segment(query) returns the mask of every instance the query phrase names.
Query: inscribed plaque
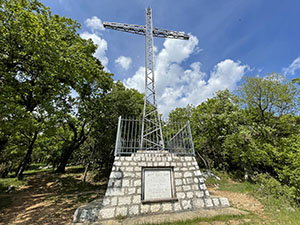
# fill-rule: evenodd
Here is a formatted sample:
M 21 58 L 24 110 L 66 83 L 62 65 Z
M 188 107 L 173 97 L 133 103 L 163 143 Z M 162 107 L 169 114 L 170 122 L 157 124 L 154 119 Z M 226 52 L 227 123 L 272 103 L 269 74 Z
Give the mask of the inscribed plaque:
M 172 170 L 171 168 L 144 168 L 143 173 L 143 199 L 147 201 L 148 200 L 150 200 L 171 199 L 173 197 Z

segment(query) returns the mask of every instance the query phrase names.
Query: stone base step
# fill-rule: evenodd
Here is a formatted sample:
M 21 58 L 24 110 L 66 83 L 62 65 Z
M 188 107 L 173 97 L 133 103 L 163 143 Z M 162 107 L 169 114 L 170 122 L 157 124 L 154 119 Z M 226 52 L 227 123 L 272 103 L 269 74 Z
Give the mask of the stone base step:
M 165 222 L 170 222 L 183 221 L 198 218 L 209 218 L 214 217 L 220 215 L 248 215 L 249 212 L 244 211 L 234 208 L 229 207 L 227 208 L 202 209 L 197 210 L 181 212 L 171 213 L 166 213 L 155 215 L 149 215 L 139 216 L 128 218 L 122 219 L 122 218 L 110 220 L 90 222 L 78 223 L 73 223 L 70 225 L 126 225 L 149 224 L 153 224 L 151 223 L 157 224 Z

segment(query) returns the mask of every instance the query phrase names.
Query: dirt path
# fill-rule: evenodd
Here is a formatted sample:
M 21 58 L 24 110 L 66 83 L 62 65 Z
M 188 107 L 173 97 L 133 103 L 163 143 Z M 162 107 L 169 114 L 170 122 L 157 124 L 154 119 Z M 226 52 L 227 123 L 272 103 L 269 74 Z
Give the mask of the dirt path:
M 12 205 L 8 208 L 0 212 L 0 224 L 17 225 L 21 224 L 24 225 L 41 224 L 45 225 L 56 224 L 71 224 L 74 212 L 78 207 L 84 204 L 80 199 L 84 194 L 88 194 L 89 198 L 97 197 L 97 194 L 90 194 L 96 191 L 80 193 L 71 193 L 63 194 L 59 193 L 62 185 L 60 181 L 56 179 L 53 175 L 45 174 L 43 175 L 35 176 L 28 181 L 28 185 L 23 187 L 18 191 L 10 195 L 13 195 L 12 201 Z
M 216 196 L 222 196 L 228 198 L 232 206 L 237 208 L 240 209 L 246 210 L 252 212 L 256 214 L 262 215 L 264 211 L 262 204 L 257 200 L 251 196 L 247 194 L 240 193 L 227 191 L 221 191 L 214 188 L 209 188 L 209 191 L 211 195 Z
M 56 203 L 45 201 L 45 197 L 50 193 L 46 193 L 42 195 L 36 194 L 32 194 L 29 192 L 18 194 L 13 200 L 13 206 L 6 210 L 0 214 L 0 224 L 20 224 L 24 225 L 35 224 L 67 224 L 71 222 L 71 219 L 74 212 L 73 207 L 71 209 L 67 202 L 58 204 Z
M 244 223 L 251 224 L 266 224 L 272 220 L 266 215 L 265 211 L 264 213 L 264 208 L 262 204 L 256 199 L 248 194 L 244 193 L 240 193 L 227 191 L 221 191 L 215 188 L 209 188 L 210 195 L 227 197 L 230 202 L 231 206 L 240 209 L 245 210 L 254 214 L 258 216 L 259 217 L 254 218 L 255 222 L 250 219 L 246 219 L 240 220 L 239 219 L 233 220 L 228 221 L 228 223 L 224 223 L 222 224 L 231 224 L 229 225 L 244 224 Z M 219 223 L 212 223 L 210 223 L 214 225 Z M 220 223 L 221 225 L 222 223 L 221 221 Z
M 51 192 L 51 181 L 48 182 L 44 179 L 40 180 L 42 177 L 37 177 L 34 179 L 29 180 L 28 185 L 24 187 L 16 193 L 13 194 L 12 203 L 11 207 L 0 213 L 0 224 L 23 224 L 27 225 L 32 224 L 66 224 L 71 222 L 70 218 L 72 218 L 73 208 L 70 209 L 67 202 L 61 203 L 46 200 L 53 192 Z

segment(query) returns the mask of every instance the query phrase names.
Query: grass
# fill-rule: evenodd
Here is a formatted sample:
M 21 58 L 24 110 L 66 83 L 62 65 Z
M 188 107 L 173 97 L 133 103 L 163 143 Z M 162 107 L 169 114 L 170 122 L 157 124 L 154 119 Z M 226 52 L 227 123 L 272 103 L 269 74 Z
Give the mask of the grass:
M 32 163 L 28 169 L 24 171 L 23 175 L 26 177 L 26 176 L 30 176 L 43 173 L 46 172 L 54 172 L 54 169 L 52 168 L 44 168 L 48 165 L 40 163 Z
M 247 182 L 237 183 L 228 183 L 221 186 L 219 190 L 235 192 L 244 193 L 251 193 L 257 189 L 256 185 L 252 184 L 251 183 L 246 181 Z
M 5 193 L 5 191 L 7 191 L 9 186 L 11 185 L 17 188 L 18 187 L 19 187 L 26 184 L 26 181 L 24 180 L 21 181 L 16 178 L 0 178 L 0 195 L 1 193 Z
M 215 186 L 217 183 L 219 186 L 219 190 L 234 192 L 242 193 L 246 193 L 250 195 L 259 200 L 262 205 L 264 209 L 264 213 L 269 219 L 268 221 L 264 221 L 258 217 L 248 224 L 260 224 L 263 222 L 264 224 L 289 225 L 300 225 L 300 209 L 297 207 L 293 207 L 285 200 L 283 196 L 270 195 L 266 195 L 262 196 L 258 189 L 262 188 L 257 184 L 246 181 L 240 181 L 232 180 L 228 174 L 220 172 L 214 171 L 214 173 L 222 179 L 218 180 L 214 178 L 208 178 L 206 182 L 207 186 Z M 264 190 L 264 192 L 268 192 L 268 190 Z
M 79 165 L 80 166 L 71 166 L 66 169 L 66 173 L 61 175 L 50 173 L 47 174 L 46 179 L 43 183 L 48 184 L 52 184 L 50 188 L 51 192 L 47 197 L 46 195 L 45 201 L 48 201 L 58 203 L 67 202 L 71 197 L 74 204 L 79 203 L 83 203 L 81 204 L 87 203 L 97 198 L 101 197 L 106 188 L 106 182 L 96 182 L 89 180 L 84 183 L 81 180 L 82 174 L 83 176 L 84 167 Z
M 271 215 L 273 215 L 274 222 L 270 223 L 271 224 L 276 224 L 293 225 L 299 225 L 300 223 L 300 212 L 298 211 L 293 212 L 285 210 L 281 210 L 280 212 L 276 211 L 276 213 L 272 213 Z
M 290 207 L 292 206 L 285 204 L 287 203 L 281 200 L 283 199 L 277 198 L 275 197 L 277 196 L 271 196 L 267 198 L 259 197 L 258 197 L 260 201 L 263 205 L 265 210 L 265 214 L 268 215 L 271 220 L 268 224 L 275 224 L 282 225 L 280 224 L 289 225 L 299 225 L 300 223 L 300 209 L 297 207 Z
M 245 181 L 236 180 L 232 178 L 226 173 L 217 171 L 213 171 L 214 174 L 220 178 L 220 180 L 215 179 L 217 178 L 211 177 L 207 178 L 205 183 L 208 187 L 210 186 L 212 187 L 217 185 L 218 187 L 219 185 L 219 190 L 226 191 L 236 192 L 241 193 L 252 193 L 256 191 L 258 187 L 256 184 Z
M 20 181 L 16 178 L 0 178 L 0 211 L 8 207 L 12 204 L 12 196 L 15 191 L 14 189 L 12 192 L 13 193 L 8 193 L 8 187 L 12 185 L 13 186 L 16 188 L 20 187 L 26 184 L 26 181 Z
M 146 225 L 194 225 L 198 224 L 197 225 L 202 222 L 210 223 L 221 222 L 221 221 L 223 222 L 235 220 L 235 221 L 238 220 L 243 221 L 245 225 L 248 224 L 250 225 L 250 223 L 246 222 L 253 216 L 251 215 L 220 215 L 216 216 L 207 218 L 197 218 L 189 220 L 173 222 L 167 222 L 156 224 L 143 224 Z
M 54 183 L 52 187 L 55 191 L 50 195 L 46 198 L 47 201 L 62 202 L 68 199 L 72 196 L 77 195 L 74 199 L 74 203 L 86 203 L 91 201 L 95 199 L 100 196 L 96 193 L 100 190 L 104 191 L 107 185 L 100 182 L 94 183 L 89 182 L 83 183 L 79 178 L 82 176 L 79 174 L 74 172 L 74 167 L 71 173 L 70 172 L 71 170 L 67 171 L 67 173 L 55 179 Z M 49 182 L 53 182 L 53 180 L 49 180 Z
M 23 176 L 24 174 L 24 177 L 32 176 L 38 174 L 40 174 L 46 172 L 53 172 L 55 171 L 51 168 L 46 168 L 48 169 L 32 169 L 24 171 Z

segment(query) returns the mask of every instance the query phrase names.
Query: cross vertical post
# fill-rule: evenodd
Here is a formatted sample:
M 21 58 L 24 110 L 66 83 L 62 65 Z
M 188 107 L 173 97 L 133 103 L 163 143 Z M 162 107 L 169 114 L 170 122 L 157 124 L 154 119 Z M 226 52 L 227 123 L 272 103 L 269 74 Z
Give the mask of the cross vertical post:
M 152 13 L 151 8 L 146 8 L 146 17 L 145 52 L 145 82 L 144 105 L 141 136 L 141 149 L 150 150 L 160 150 L 164 149 L 164 144 L 161 126 L 160 120 L 160 116 L 158 112 L 156 98 L 155 82 L 154 69 L 154 63 L 153 40 Z
M 156 97 L 154 69 L 153 37 L 159 37 L 186 40 L 190 39 L 188 35 L 182 32 L 171 31 L 163 29 L 152 27 L 152 12 L 151 8 L 146 8 L 146 26 L 139 25 L 110 22 L 104 22 L 103 24 L 105 28 L 126 32 L 137 34 L 145 36 L 145 81 L 144 104 L 141 135 L 140 146 L 141 150 L 162 150 L 165 148 L 162 130 L 161 119 L 158 111 Z

